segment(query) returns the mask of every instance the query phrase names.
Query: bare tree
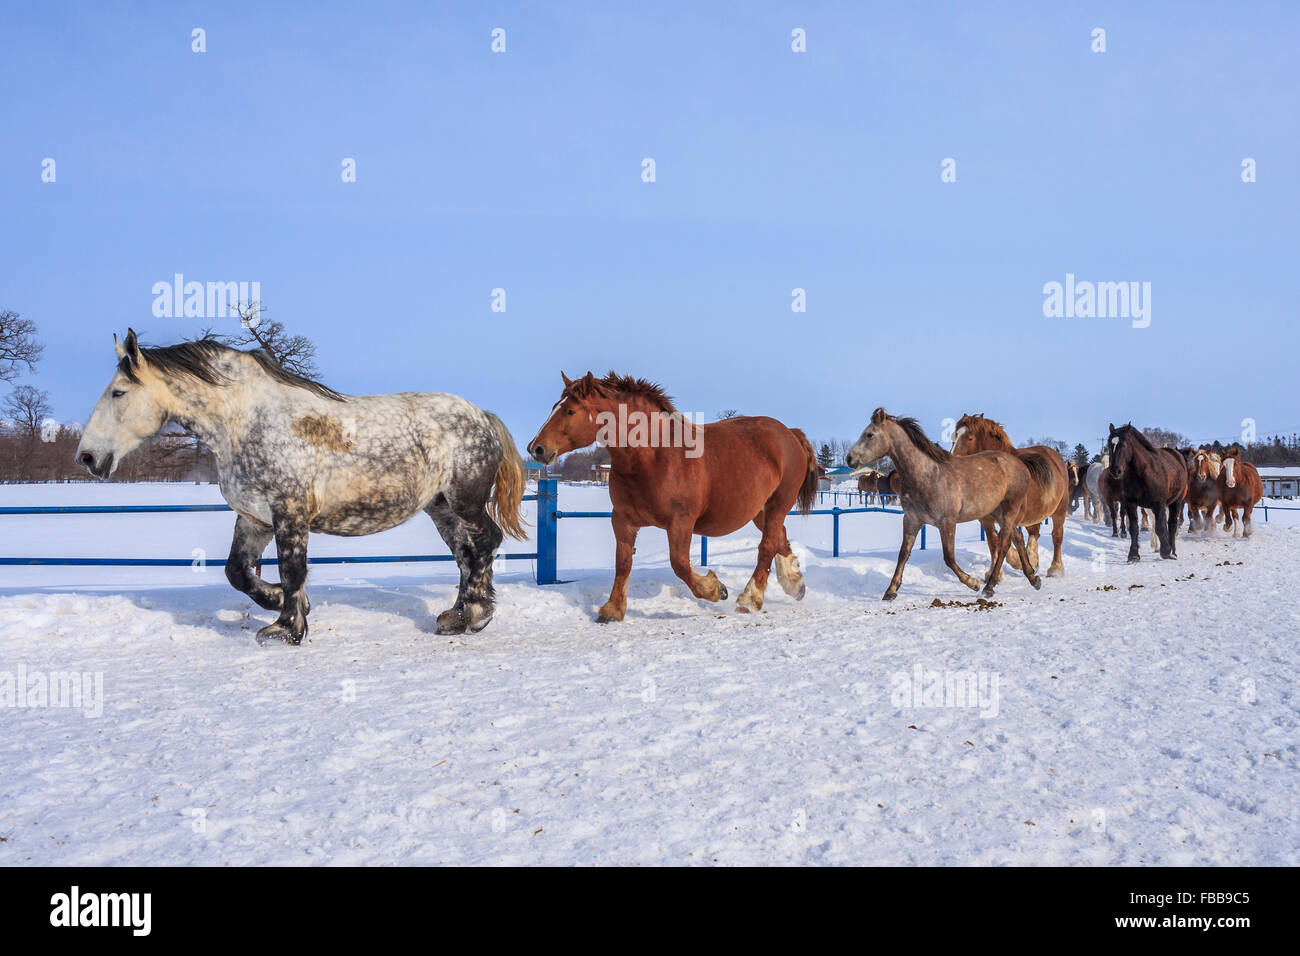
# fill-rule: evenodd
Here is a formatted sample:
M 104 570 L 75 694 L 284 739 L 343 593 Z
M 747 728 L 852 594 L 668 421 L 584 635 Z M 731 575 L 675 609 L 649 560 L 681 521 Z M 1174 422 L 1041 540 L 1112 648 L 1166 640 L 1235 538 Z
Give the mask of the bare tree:
M 718 420 L 724 420 L 740 416 L 741 413 L 739 409 L 729 408 L 721 411 L 718 416 Z
M 1190 440 L 1178 432 L 1153 426 L 1143 428 L 1142 433 L 1154 446 L 1159 447 L 1183 448 L 1191 444 Z
M 305 336 L 289 333 L 282 322 L 265 318 L 265 310 L 260 302 L 254 301 L 246 304 L 241 303 L 235 307 L 241 319 L 241 331 L 233 334 L 221 334 L 210 328 L 204 329 L 202 337 L 213 339 L 237 348 L 246 348 L 254 346 L 264 349 L 283 369 L 312 380 L 320 373 L 316 364 L 316 348 L 313 342 Z
M 1069 459 L 1071 453 L 1067 442 L 1046 436 L 1037 439 L 1030 437 L 1021 442 L 1020 448 L 1025 448 L 1037 445 L 1046 446 L 1055 450 L 1061 454 L 1063 458 Z
M 48 392 L 29 385 L 21 385 L 14 388 L 3 405 L 3 412 L 18 433 L 34 440 L 40 435 L 43 423 L 51 414 Z
M 25 365 L 28 372 L 34 372 L 44 347 L 37 338 L 37 327 L 34 321 L 22 318 L 16 311 L 5 310 L 0 313 L 0 381 L 11 382 L 23 373 L 21 367 Z

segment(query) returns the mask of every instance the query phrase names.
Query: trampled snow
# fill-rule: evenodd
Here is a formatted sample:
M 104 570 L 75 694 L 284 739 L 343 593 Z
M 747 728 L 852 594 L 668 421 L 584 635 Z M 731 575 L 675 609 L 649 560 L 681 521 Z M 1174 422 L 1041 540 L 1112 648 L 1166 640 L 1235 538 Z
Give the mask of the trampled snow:
M 1300 513 L 1257 511 L 1254 538 L 1181 536 L 1178 560 L 1124 564 L 1127 543 L 1076 519 L 1066 524 L 1065 575 L 1036 592 L 1013 570 L 984 610 L 943 564 L 933 528 L 927 550 L 914 552 L 897 602 L 880 602 L 896 556 L 901 518 L 891 514 L 842 517 L 840 558 L 830 557 L 830 517 L 791 518 L 788 531 L 804 564 L 808 597 L 796 604 L 772 582 L 762 614 L 738 615 L 733 604 L 753 567 L 756 530 L 709 542 L 709 562 L 732 592 L 721 606 L 695 600 L 669 570 L 662 531 L 641 532 L 625 622 L 600 627 L 592 621 L 611 584 L 613 544 L 607 520 L 560 521 L 561 586 L 537 587 L 531 561 L 497 562 L 497 618 L 479 635 L 437 637 L 432 619 L 453 600 L 453 564 L 318 566 L 311 571 L 311 632 L 302 647 L 258 646 L 252 635 L 273 617 L 227 586 L 222 571 L 233 515 L 2 517 L 4 555 L 192 557 L 188 568 L 0 567 L 0 695 L 11 687 L 0 713 L 0 864 L 626 863 L 641 864 L 899 863 L 1293 864 L 1300 862 L 1296 570 L 1300 551 Z M 220 502 L 210 485 L 2 485 L 0 505 Z M 430 521 L 424 517 L 371 539 L 312 538 L 312 554 L 444 553 Z M 959 529 L 958 562 L 979 576 L 989 564 L 975 524 Z M 604 488 L 561 486 L 561 509 L 607 509 Z M 51 705 L 60 672 L 88 675 L 79 707 Z

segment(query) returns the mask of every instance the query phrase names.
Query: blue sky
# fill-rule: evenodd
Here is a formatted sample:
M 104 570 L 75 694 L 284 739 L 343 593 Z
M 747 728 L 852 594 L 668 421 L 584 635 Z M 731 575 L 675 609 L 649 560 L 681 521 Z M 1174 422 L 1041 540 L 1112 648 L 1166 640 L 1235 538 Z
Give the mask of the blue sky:
M 940 4 L 313 4 L 297 14 L 273 4 L 10 4 L 1 33 L 0 304 L 39 322 L 48 351 L 33 382 L 51 393 L 58 418 L 85 420 L 112 370 L 111 334 L 130 325 L 155 345 L 174 341 L 211 322 L 153 317 L 153 283 L 171 278 L 259 281 L 269 314 L 317 341 L 323 380 L 343 391 L 452 390 L 502 415 L 521 441 L 532 435 L 559 394 L 559 374 L 613 369 L 660 380 L 688 412 L 771 414 L 818 437 L 855 437 L 876 405 L 917 417 L 935 435 L 943 418 L 977 410 L 1004 421 L 1012 435 L 1094 440 L 1111 420 L 1173 427 L 1196 438 L 1233 437 L 1250 416 L 1262 434 L 1300 429 L 1295 393 L 1300 136 L 1300 7 L 1292 3 Z M 1069 272 L 1085 280 L 1151 282 L 1151 327 L 1135 330 L 1126 318 L 1045 319 L 1042 286 Z M 356 159 L 357 183 L 340 182 L 342 158 Z M 1242 158 L 1256 159 L 1258 182 L 1241 182 Z M 191 52 L 192 28 L 206 30 L 207 53 Z M 790 51 L 793 28 L 807 31 L 807 53 Z M 957 182 L 939 181 L 944 158 L 957 160 Z M 490 52 L 494 27 L 506 30 L 507 53 Z M 791 312 L 793 288 L 806 289 L 807 313 Z M 57 160 L 57 182 L 41 182 L 43 158 Z M 491 291 L 506 289 L 507 312 L 491 312 Z M 657 182 L 641 182 L 642 158 L 655 159 Z M 1106 53 L 1090 50 L 1093 28 L 1106 29 Z

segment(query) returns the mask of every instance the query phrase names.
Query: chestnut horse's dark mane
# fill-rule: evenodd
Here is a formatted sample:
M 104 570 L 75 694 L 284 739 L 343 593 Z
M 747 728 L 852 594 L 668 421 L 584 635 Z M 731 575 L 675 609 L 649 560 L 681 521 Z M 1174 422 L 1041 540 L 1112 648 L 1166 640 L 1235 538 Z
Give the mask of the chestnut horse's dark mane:
M 677 413 L 671 397 L 666 394 L 662 386 L 645 379 L 620 375 L 612 370 L 596 382 L 603 388 L 629 395 L 641 396 L 664 412 Z
M 939 463 L 947 462 L 950 458 L 950 453 L 932 442 L 915 419 L 910 417 L 899 417 L 888 414 L 883 408 L 877 408 L 873 414 L 871 421 L 877 424 L 886 419 L 892 421 L 900 427 L 909 441 L 928 457 Z

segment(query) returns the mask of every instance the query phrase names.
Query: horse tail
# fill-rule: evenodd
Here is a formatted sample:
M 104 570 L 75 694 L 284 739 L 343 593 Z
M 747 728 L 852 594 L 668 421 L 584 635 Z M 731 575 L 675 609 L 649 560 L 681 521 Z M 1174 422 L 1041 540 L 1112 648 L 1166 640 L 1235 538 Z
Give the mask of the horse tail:
M 496 433 L 502 448 L 502 458 L 496 473 L 494 483 L 495 494 L 489 499 L 487 506 L 490 517 L 506 535 L 519 540 L 526 539 L 527 533 L 524 528 L 521 508 L 525 484 L 525 471 L 524 464 L 508 429 L 497 416 L 489 412 L 485 412 Z
M 814 451 L 804 432 L 799 429 L 790 429 L 805 452 L 807 464 L 807 470 L 797 498 L 797 508 L 800 514 L 806 515 L 811 511 L 818 489 L 821 473 L 821 469 Z
M 1049 486 L 1054 477 L 1049 461 L 1045 456 L 1039 453 L 1030 453 L 1020 457 L 1032 477 L 1040 486 L 1045 487 Z

